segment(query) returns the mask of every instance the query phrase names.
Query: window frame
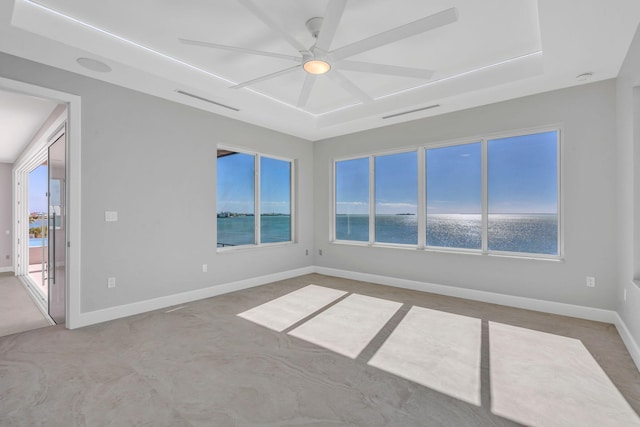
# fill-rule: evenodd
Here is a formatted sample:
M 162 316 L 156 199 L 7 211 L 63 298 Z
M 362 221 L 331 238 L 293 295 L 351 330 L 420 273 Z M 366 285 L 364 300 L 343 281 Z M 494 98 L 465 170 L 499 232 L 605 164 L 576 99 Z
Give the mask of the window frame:
M 485 134 L 480 136 L 462 138 L 425 144 L 344 157 L 337 157 L 332 160 L 331 217 L 329 230 L 331 243 L 358 246 L 411 249 L 427 252 L 439 252 L 527 259 L 560 261 L 564 260 L 563 167 L 563 125 L 551 125 Z M 557 167 L 557 254 L 545 254 L 488 250 L 488 142 L 491 140 L 531 135 L 546 132 L 556 132 Z M 463 145 L 474 143 L 481 143 L 481 197 L 482 245 L 480 249 L 436 247 L 427 245 L 427 234 L 426 154 L 429 149 Z M 417 190 L 418 240 L 417 245 L 407 244 L 382 243 L 375 241 L 375 157 L 417 151 L 418 173 L 418 181 Z M 337 162 L 369 158 L 369 241 L 340 240 L 336 238 L 336 205 L 337 199 L 336 188 L 337 182 L 336 178 Z
M 376 201 L 375 194 L 375 158 L 377 157 L 415 152 L 417 157 L 417 178 L 420 179 L 420 158 L 422 147 L 417 146 L 413 147 L 405 147 L 401 149 L 383 151 L 365 155 L 352 156 L 333 160 L 332 165 L 332 185 L 331 189 L 332 206 L 331 213 L 332 217 L 330 229 L 330 240 L 332 243 L 349 244 L 360 246 L 378 247 L 376 246 L 410 249 L 415 249 L 417 245 L 411 244 L 377 242 L 375 234 Z M 367 158 L 369 162 L 369 237 L 368 241 L 340 240 L 336 238 L 336 214 L 337 196 L 336 192 L 337 184 L 336 175 L 338 162 L 361 159 Z M 418 237 L 418 245 L 420 245 L 420 233 L 419 235 L 421 216 L 421 188 L 420 183 L 418 181 L 416 203 L 417 201 Z
M 296 207 L 297 200 L 295 191 L 296 189 L 296 160 L 289 158 L 236 147 L 229 145 L 218 144 L 215 150 L 227 150 L 242 154 L 254 156 L 254 243 L 234 246 L 217 247 L 218 228 L 216 219 L 216 252 L 219 253 L 229 252 L 290 245 L 297 243 L 297 211 Z M 266 158 L 288 162 L 290 166 L 290 183 L 289 187 L 290 211 L 290 240 L 281 242 L 261 243 L 261 187 L 261 158 Z M 215 183 L 216 193 L 216 207 L 215 211 L 217 215 L 218 170 L 216 157 L 216 179 Z

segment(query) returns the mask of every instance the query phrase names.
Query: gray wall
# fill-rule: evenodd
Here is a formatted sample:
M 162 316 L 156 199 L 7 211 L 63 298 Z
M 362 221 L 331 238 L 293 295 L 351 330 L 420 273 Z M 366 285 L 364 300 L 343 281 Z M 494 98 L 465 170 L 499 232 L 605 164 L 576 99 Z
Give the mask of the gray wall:
M 11 234 L 6 234 L 12 230 L 12 169 L 13 165 L 6 163 L 0 163 L 0 268 L 5 269 L 13 266 L 11 257 L 12 251 L 12 245 Z
M 611 80 L 538 95 L 325 140 L 316 144 L 314 149 L 315 175 L 316 246 L 323 251 L 323 256 L 316 255 L 316 265 L 412 280 L 607 309 L 615 309 L 617 284 L 616 255 L 616 196 L 615 81 Z M 564 129 L 562 171 L 563 175 L 565 256 L 562 262 L 424 251 L 363 247 L 330 243 L 331 164 L 333 159 L 342 157 L 501 132 L 561 123 Z M 596 288 L 587 288 L 584 281 L 587 275 L 597 277 Z
M 619 199 L 617 220 L 619 241 L 619 287 L 616 291 L 617 310 L 633 336 L 636 343 L 640 343 L 640 289 L 633 279 L 640 279 L 640 115 L 640 28 L 636 34 L 617 80 L 617 120 L 619 168 L 618 179 Z M 627 297 L 624 302 L 625 289 Z
M 618 253 L 616 219 L 616 81 L 607 81 L 548 93 L 313 143 L 4 54 L 0 54 L 0 75 L 82 96 L 82 255 L 81 312 L 85 312 L 312 265 L 321 266 L 613 310 L 619 300 Z M 329 243 L 331 163 L 334 158 L 526 128 L 557 124 L 563 125 L 563 171 L 565 256 L 563 262 L 339 245 Z M 298 159 L 299 244 L 218 254 L 215 250 L 215 147 L 217 142 Z M 118 210 L 119 222 L 104 223 L 104 210 Z M 315 223 L 315 249 L 323 249 L 325 255 L 305 257 L 305 248 L 313 249 Z M 597 276 L 597 288 L 585 288 L 586 275 Z M 117 277 L 117 288 L 107 290 L 106 277 Z M 209 265 L 209 273 L 200 272 L 203 262 Z
M 313 249 L 313 148 L 310 142 L 67 72 L 0 53 L 0 76 L 82 96 L 82 222 L 81 313 L 313 265 L 312 256 L 305 256 L 305 248 Z M 215 214 L 216 186 L 216 143 L 222 143 L 295 159 L 298 163 L 299 244 L 216 254 Z M 120 221 L 105 223 L 104 210 L 118 211 Z M 108 276 L 117 277 L 117 288 L 107 289 Z M 208 273 L 201 272 L 204 263 L 208 264 Z

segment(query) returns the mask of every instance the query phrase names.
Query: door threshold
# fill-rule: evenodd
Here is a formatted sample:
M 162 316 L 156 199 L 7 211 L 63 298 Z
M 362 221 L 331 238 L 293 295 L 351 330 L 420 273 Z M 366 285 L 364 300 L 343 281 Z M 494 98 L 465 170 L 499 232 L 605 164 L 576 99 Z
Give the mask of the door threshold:
M 16 276 L 17 278 L 25 288 L 39 310 L 50 324 L 51 325 L 56 325 L 55 321 L 51 317 L 48 313 L 47 302 L 42 296 L 36 289 L 37 284 L 28 276 Z

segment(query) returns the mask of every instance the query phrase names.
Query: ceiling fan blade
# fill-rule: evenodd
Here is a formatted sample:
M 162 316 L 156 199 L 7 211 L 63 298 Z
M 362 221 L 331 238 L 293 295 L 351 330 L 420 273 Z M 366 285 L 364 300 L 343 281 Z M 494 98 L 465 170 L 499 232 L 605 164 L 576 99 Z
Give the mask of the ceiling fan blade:
M 316 47 L 326 52 L 329 50 L 345 8 L 346 6 L 347 0 L 331 0 L 328 5 L 322 22 L 322 26 L 316 42 Z
M 458 10 L 454 7 L 418 20 L 353 43 L 330 52 L 332 60 L 339 60 L 391 43 L 455 22 L 458 17 Z
M 288 68 L 272 73 L 241 83 L 230 87 L 230 88 L 234 89 L 238 89 L 258 83 L 267 80 L 286 74 L 301 68 L 301 65 L 297 65 L 292 67 Z
M 301 62 L 302 61 L 301 57 L 294 56 L 268 52 L 244 48 L 232 46 L 218 44 L 200 41 L 185 39 L 177 39 L 184 44 L 198 46 L 231 51 L 251 54 L 290 60 L 297 62 Z
M 348 92 L 358 99 L 363 103 L 367 104 L 373 102 L 372 98 L 337 70 L 332 70 L 326 74 L 329 77 L 334 81 L 339 84 Z
M 279 25 L 266 14 L 250 0 L 236 0 L 241 4 L 248 9 L 259 19 L 272 30 L 279 34 L 292 46 L 299 52 L 308 52 L 308 48 L 302 45 L 302 44 L 289 34 Z
M 432 70 L 421 69 L 390 65 L 370 63 L 355 61 L 344 60 L 337 63 L 336 66 L 343 70 L 355 71 L 397 76 L 418 78 L 425 79 L 431 79 L 434 73 Z
M 317 76 L 313 74 L 307 73 L 297 104 L 297 107 L 301 108 L 306 106 L 312 89 L 315 83 Z

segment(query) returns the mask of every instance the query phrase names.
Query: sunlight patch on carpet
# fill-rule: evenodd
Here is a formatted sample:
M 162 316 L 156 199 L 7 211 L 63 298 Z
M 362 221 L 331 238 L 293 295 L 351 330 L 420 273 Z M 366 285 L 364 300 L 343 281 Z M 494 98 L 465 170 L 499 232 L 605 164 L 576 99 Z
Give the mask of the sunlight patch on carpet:
M 352 294 L 346 298 L 290 332 L 288 333 L 293 336 L 323 347 L 350 358 L 356 358 L 364 349 L 402 305 L 401 303 L 357 294 Z
M 640 419 L 593 357 L 579 340 L 493 322 L 489 322 L 491 396 L 493 413 L 523 424 L 534 426 L 640 426 Z
M 312 314 L 346 294 L 347 292 L 315 285 L 310 285 L 238 314 L 238 316 L 273 330 L 281 332 L 299 321 Z
M 478 406 L 481 404 L 480 387 L 481 334 L 482 326 L 480 319 L 419 307 L 413 307 L 369 362 L 370 365 L 453 397 Z

